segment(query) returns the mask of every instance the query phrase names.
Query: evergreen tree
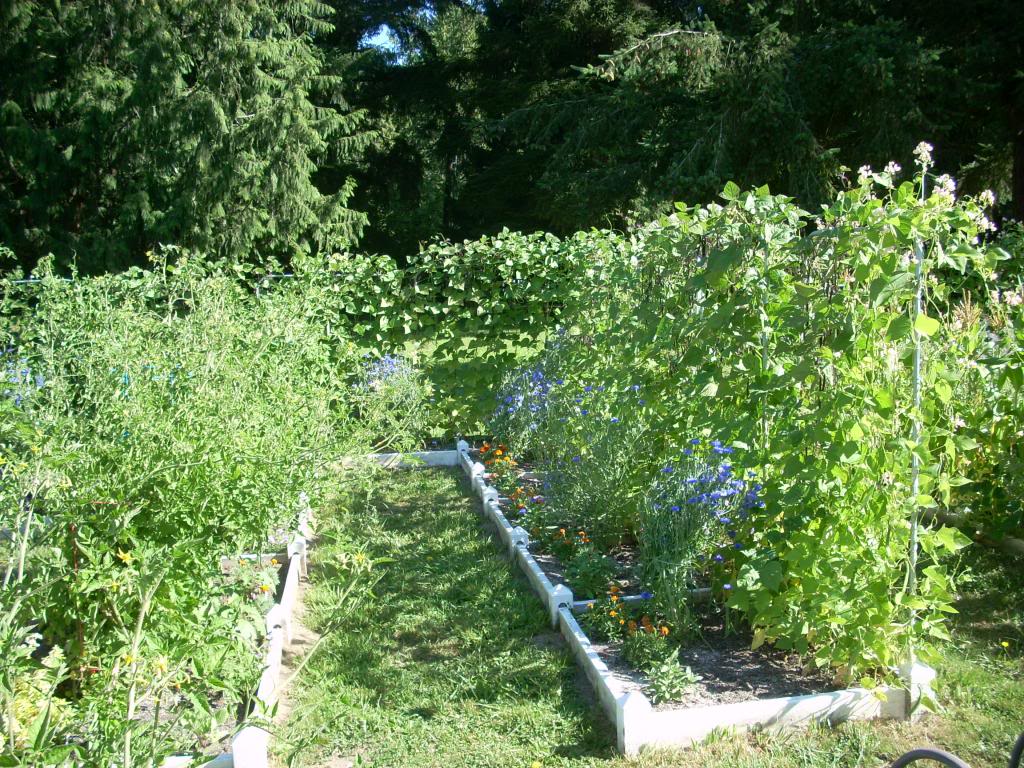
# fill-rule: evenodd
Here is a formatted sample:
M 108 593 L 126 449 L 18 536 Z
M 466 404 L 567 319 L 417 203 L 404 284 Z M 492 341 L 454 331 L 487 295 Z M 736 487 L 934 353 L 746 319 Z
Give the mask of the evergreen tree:
M 312 0 L 224 2 L 209 0 L 44 3 L 16 0 L 3 6 L 0 45 L 0 132 L 0 237 L 28 266 L 48 251 L 87 270 L 116 268 L 138 262 L 156 242 L 176 243 L 210 255 L 253 260 L 286 259 L 298 252 L 343 248 L 353 243 L 367 220 L 348 206 L 354 183 L 346 178 L 322 192 L 312 181 L 318 162 L 355 156 L 368 141 L 359 111 L 342 112 L 331 101 L 340 90 L 337 78 L 324 70 L 323 55 L 313 41 L 331 29 L 324 17 L 330 9 Z

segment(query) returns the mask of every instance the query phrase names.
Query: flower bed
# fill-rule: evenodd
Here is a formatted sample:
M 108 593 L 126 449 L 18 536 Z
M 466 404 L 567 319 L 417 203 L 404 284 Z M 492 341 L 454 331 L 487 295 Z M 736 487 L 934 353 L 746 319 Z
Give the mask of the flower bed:
M 618 750 L 626 754 L 636 754 L 641 748 L 655 746 L 689 746 L 701 740 L 717 728 L 752 729 L 821 722 L 836 723 L 850 719 L 907 718 L 923 696 L 930 695 L 929 685 L 935 673 L 920 664 L 909 665 L 900 672 L 902 679 L 898 684 L 884 685 L 871 689 L 860 687 L 799 695 L 788 695 L 712 704 L 706 702 L 667 708 L 656 707 L 635 676 L 611 666 L 601 647 L 593 643 L 576 615 L 597 610 L 594 600 L 574 601 L 571 589 L 563 583 L 554 583 L 530 551 L 530 533 L 509 521 L 501 492 L 487 481 L 494 478 L 481 463 L 473 460 L 468 443 L 459 443 L 459 463 L 470 478 L 474 490 L 481 498 L 484 515 L 496 526 L 499 539 L 522 569 L 551 616 L 552 625 L 559 628 L 592 684 L 605 713 L 616 726 Z M 614 590 L 606 602 L 618 606 L 641 603 L 649 596 L 642 594 L 626 595 Z M 665 626 L 647 618 L 653 634 L 662 634 Z

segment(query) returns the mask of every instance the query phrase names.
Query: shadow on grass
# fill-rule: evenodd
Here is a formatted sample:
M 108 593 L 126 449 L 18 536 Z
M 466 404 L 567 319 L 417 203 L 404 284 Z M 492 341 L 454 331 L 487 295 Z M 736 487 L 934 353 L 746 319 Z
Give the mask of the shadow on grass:
M 386 560 L 373 603 L 343 631 L 334 635 L 311 665 L 320 685 L 346 691 L 364 725 L 364 744 L 381 744 L 377 757 L 387 765 L 392 751 L 405 754 L 398 764 L 417 765 L 429 755 L 434 764 L 460 765 L 470 761 L 471 749 L 461 739 L 445 740 L 445 733 L 469 730 L 494 753 L 515 761 L 536 752 L 539 733 L 548 739 L 543 752 L 581 758 L 611 756 L 615 732 L 590 705 L 578 682 L 575 664 L 563 645 L 536 640 L 551 635 L 545 610 L 484 529 L 467 482 L 456 471 L 416 470 L 397 473 L 389 481 L 386 503 L 379 509 L 366 511 L 349 521 L 371 558 Z M 320 552 L 314 578 L 318 585 L 337 577 L 339 570 L 332 552 Z M 361 748 L 363 744 L 346 744 L 343 749 Z

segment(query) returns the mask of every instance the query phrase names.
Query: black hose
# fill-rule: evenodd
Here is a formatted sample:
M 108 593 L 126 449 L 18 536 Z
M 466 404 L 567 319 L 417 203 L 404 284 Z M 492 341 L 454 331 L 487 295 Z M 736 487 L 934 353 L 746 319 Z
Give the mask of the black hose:
M 910 751 L 904 754 L 891 764 L 890 768 L 901 768 L 919 760 L 928 760 L 941 763 L 949 768 L 970 768 L 967 763 L 963 762 L 961 759 L 950 753 L 942 750 L 930 748 L 919 748 Z
M 1022 732 L 1017 740 L 1009 761 L 1008 768 L 1020 768 L 1022 759 L 1024 755 L 1024 732 Z

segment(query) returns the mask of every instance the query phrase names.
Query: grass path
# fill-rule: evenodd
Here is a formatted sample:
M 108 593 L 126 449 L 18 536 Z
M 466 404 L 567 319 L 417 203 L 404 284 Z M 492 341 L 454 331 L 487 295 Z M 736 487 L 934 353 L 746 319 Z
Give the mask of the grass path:
M 1024 668 L 1019 651 L 1024 639 L 1024 576 L 1008 568 L 987 563 L 986 576 L 974 584 L 979 620 L 965 619 L 960 644 L 950 649 L 942 666 L 948 710 L 921 723 L 857 724 L 840 728 L 720 738 L 696 750 L 647 754 L 630 762 L 615 755 L 612 729 L 592 705 L 589 690 L 525 582 L 516 576 L 484 530 L 463 479 L 453 471 L 416 471 L 388 476 L 382 501 L 365 511 L 335 510 L 322 520 L 323 537 L 313 556 L 313 583 L 305 594 L 305 621 L 315 633 L 337 624 L 302 671 L 288 696 L 288 719 L 274 738 L 282 766 L 340 768 L 351 765 L 457 767 L 599 766 L 603 768 L 681 766 L 846 768 L 882 765 L 912 746 L 933 742 L 957 752 L 978 768 L 1004 765 L 1013 734 L 1024 728 Z M 342 564 L 355 550 L 388 561 L 375 568 L 380 578 L 372 597 L 350 600 L 339 613 Z M 1012 640 L 1009 651 L 998 645 L 1003 637 Z

